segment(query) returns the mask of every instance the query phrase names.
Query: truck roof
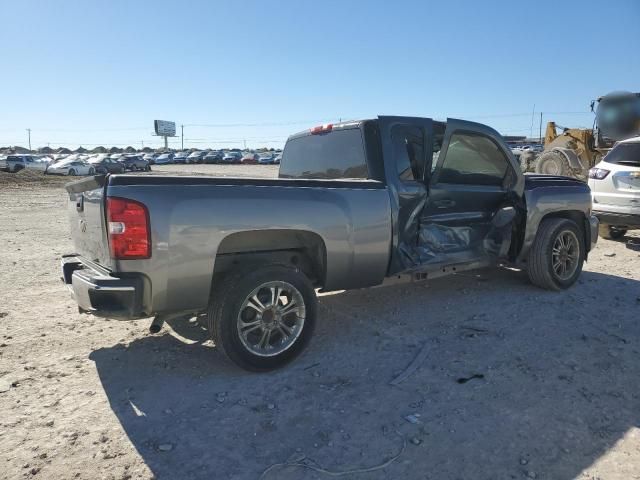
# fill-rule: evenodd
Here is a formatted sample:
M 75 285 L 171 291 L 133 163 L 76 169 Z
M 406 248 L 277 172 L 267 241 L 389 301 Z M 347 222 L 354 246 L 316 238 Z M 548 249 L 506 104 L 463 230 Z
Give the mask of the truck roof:
M 354 128 L 359 128 L 364 122 L 375 120 L 373 119 L 365 119 L 361 120 L 352 120 L 343 122 L 335 123 L 329 123 L 313 127 L 293 134 L 287 138 L 290 139 L 297 138 L 310 135 L 314 133 L 321 133 L 336 130 L 342 130 Z

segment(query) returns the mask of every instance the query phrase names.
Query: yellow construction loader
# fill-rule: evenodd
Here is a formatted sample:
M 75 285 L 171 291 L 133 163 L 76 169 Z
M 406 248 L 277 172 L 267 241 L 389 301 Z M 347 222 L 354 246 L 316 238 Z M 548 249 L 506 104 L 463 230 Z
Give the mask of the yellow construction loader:
M 537 173 L 544 174 L 570 176 L 586 181 L 589 169 L 595 165 L 613 146 L 615 142 L 640 134 L 640 93 L 620 92 L 614 92 L 597 99 L 591 103 L 591 108 L 596 115 L 593 129 L 584 129 L 566 128 L 558 125 L 554 122 L 549 122 L 546 128 L 543 151 L 536 159 L 529 156 L 521 157 L 521 165 L 525 171 L 533 170 Z

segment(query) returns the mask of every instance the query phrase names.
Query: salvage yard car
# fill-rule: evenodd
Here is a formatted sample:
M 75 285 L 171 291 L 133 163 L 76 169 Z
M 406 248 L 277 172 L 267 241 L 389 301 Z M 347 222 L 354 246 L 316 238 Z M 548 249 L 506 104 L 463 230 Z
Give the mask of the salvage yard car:
M 65 159 L 48 166 L 45 172 L 46 174 L 55 175 L 66 175 L 70 176 L 83 175 L 94 175 L 96 171 L 94 166 L 88 163 L 82 161 L 75 158 Z
M 125 166 L 121 163 L 114 159 L 110 156 L 105 154 L 100 154 L 88 159 L 88 163 L 94 168 L 95 172 L 100 174 L 115 173 L 125 173 Z
M 592 191 L 594 214 L 600 219 L 600 236 L 611 239 L 621 239 L 630 229 L 640 229 L 640 137 L 634 137 L 617 143 L 605 157 L 589 171 L 589 178 L 588 183 Z
M 118 161 L 124 166 L 125 170 L 136 171 L 150 171 L 149 162 L 140 155 L 137 155 L 128 155 L 121 157 Z
M 0 158 L 0 169 L 12 173 L 16 173 L 24 169 L 29 169 L 43 172 L 47 169 L 48 162 L 30 155 L 18 155 L 10 154 L 3 158 Z
M 206 314 L 206 325 L 217 346 L 234 362 L 247 370 L 264 371 L 279 367 L 296 357 L 310 340 L 318 316 L 316 288 L 323 292 L 376 286 L 388 282 L 423 280 L 483 267 L 505 265 L 526 269 L 531 283 L 542 288 L 562 291 L 575 283 L 590 250 L 597 240 L 598 221 L 591 213 L 591 194 L 587 184 L 565 177 L 522 174 L 507 145 L 496 131 L 481 124 L 452 119 L 442 122 L 412 117 L 382 117 L 319 127 L 290 136 L 285 146 L 278 179 L 129 175 L 95 177 L 67 184 L 72 235 L 76 252 L 62 258 L 62 275 L 82 311 L 121 320 L 155 316 L 152 326 L 156 332 L 164 320 L 177 315 Z

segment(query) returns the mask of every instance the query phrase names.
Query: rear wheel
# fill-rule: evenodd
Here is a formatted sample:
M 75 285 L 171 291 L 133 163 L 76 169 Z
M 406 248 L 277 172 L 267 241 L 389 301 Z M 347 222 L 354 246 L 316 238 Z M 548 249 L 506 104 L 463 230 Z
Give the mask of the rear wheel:
M 148 165 L 147 164 L 144 168 L 144 171 L 151 171 L 151 167 Z
M 599 235 L 606 239 L 618 240 L 624 237 L 627 233 L 627 229 L 619 229 L 607 224 L 599 224 Z
M 535 285 L 544 289 L 555 290 L 565 289 L 573 285 L 581 273 L 585 255 L 584 238 L 576 223 L 571 220 L 559 218 L 545 219 L 540 223 L 536 237 L 529 253 L 528 268 L 528 274 L 531 282 Z
M 231 360 L 242 368 L 252 371 L 267 371 L 281 367 L 297 357 L 309 342 L 315 326 L 317 301 L 313 286 L 303 273 L 288 267 L 276 265 L 270 265 L 249 270 L 237 272 L 215 280 L 214 288 L 219 287 L 212 295 L 207 315 L 207 326 L 218 348 Z
M 535 163 L 535 172 L 539 174 L 552 175 L 572 176 L 572 171 L 569 163 L 566 157 L 562 154 L 556 151 L 548 151 L 542 153 L 537 159 Z
M 69 177 L 70 176 L 74 176 L 76 175 L 76 171 L 74 169 L 70 169 L 68 172 Z
M 95 169 L 92 167 L 91 167 L 88 172 L 88 175 L 93 176 L 91 175 L 95 175 Z

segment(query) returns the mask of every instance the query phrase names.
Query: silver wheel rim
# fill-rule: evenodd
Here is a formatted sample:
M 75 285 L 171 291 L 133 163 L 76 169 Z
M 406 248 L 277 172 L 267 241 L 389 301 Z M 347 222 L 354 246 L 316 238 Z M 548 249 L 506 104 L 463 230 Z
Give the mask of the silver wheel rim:
M 553 245 L 552 254 L 552 267 L 555 275 L 562 280 L 567 280 L 573 276 L 577 268 L 580 255 L 580 247 L 578 239 L 574 232 L 567 230 L 560 233 L 556 238 Z
M 264 357 L 274 356 L 282 353 L 292 347 L 299 337 L 304 326 L 306 311 L 303 295 L 292 285 L 286 282 L 278 281 L 265 282 L 253 290 L 245 299 L 240 309 L 237 319 L 237 329 L 239 337 L 244 347 L 253 354 Z

